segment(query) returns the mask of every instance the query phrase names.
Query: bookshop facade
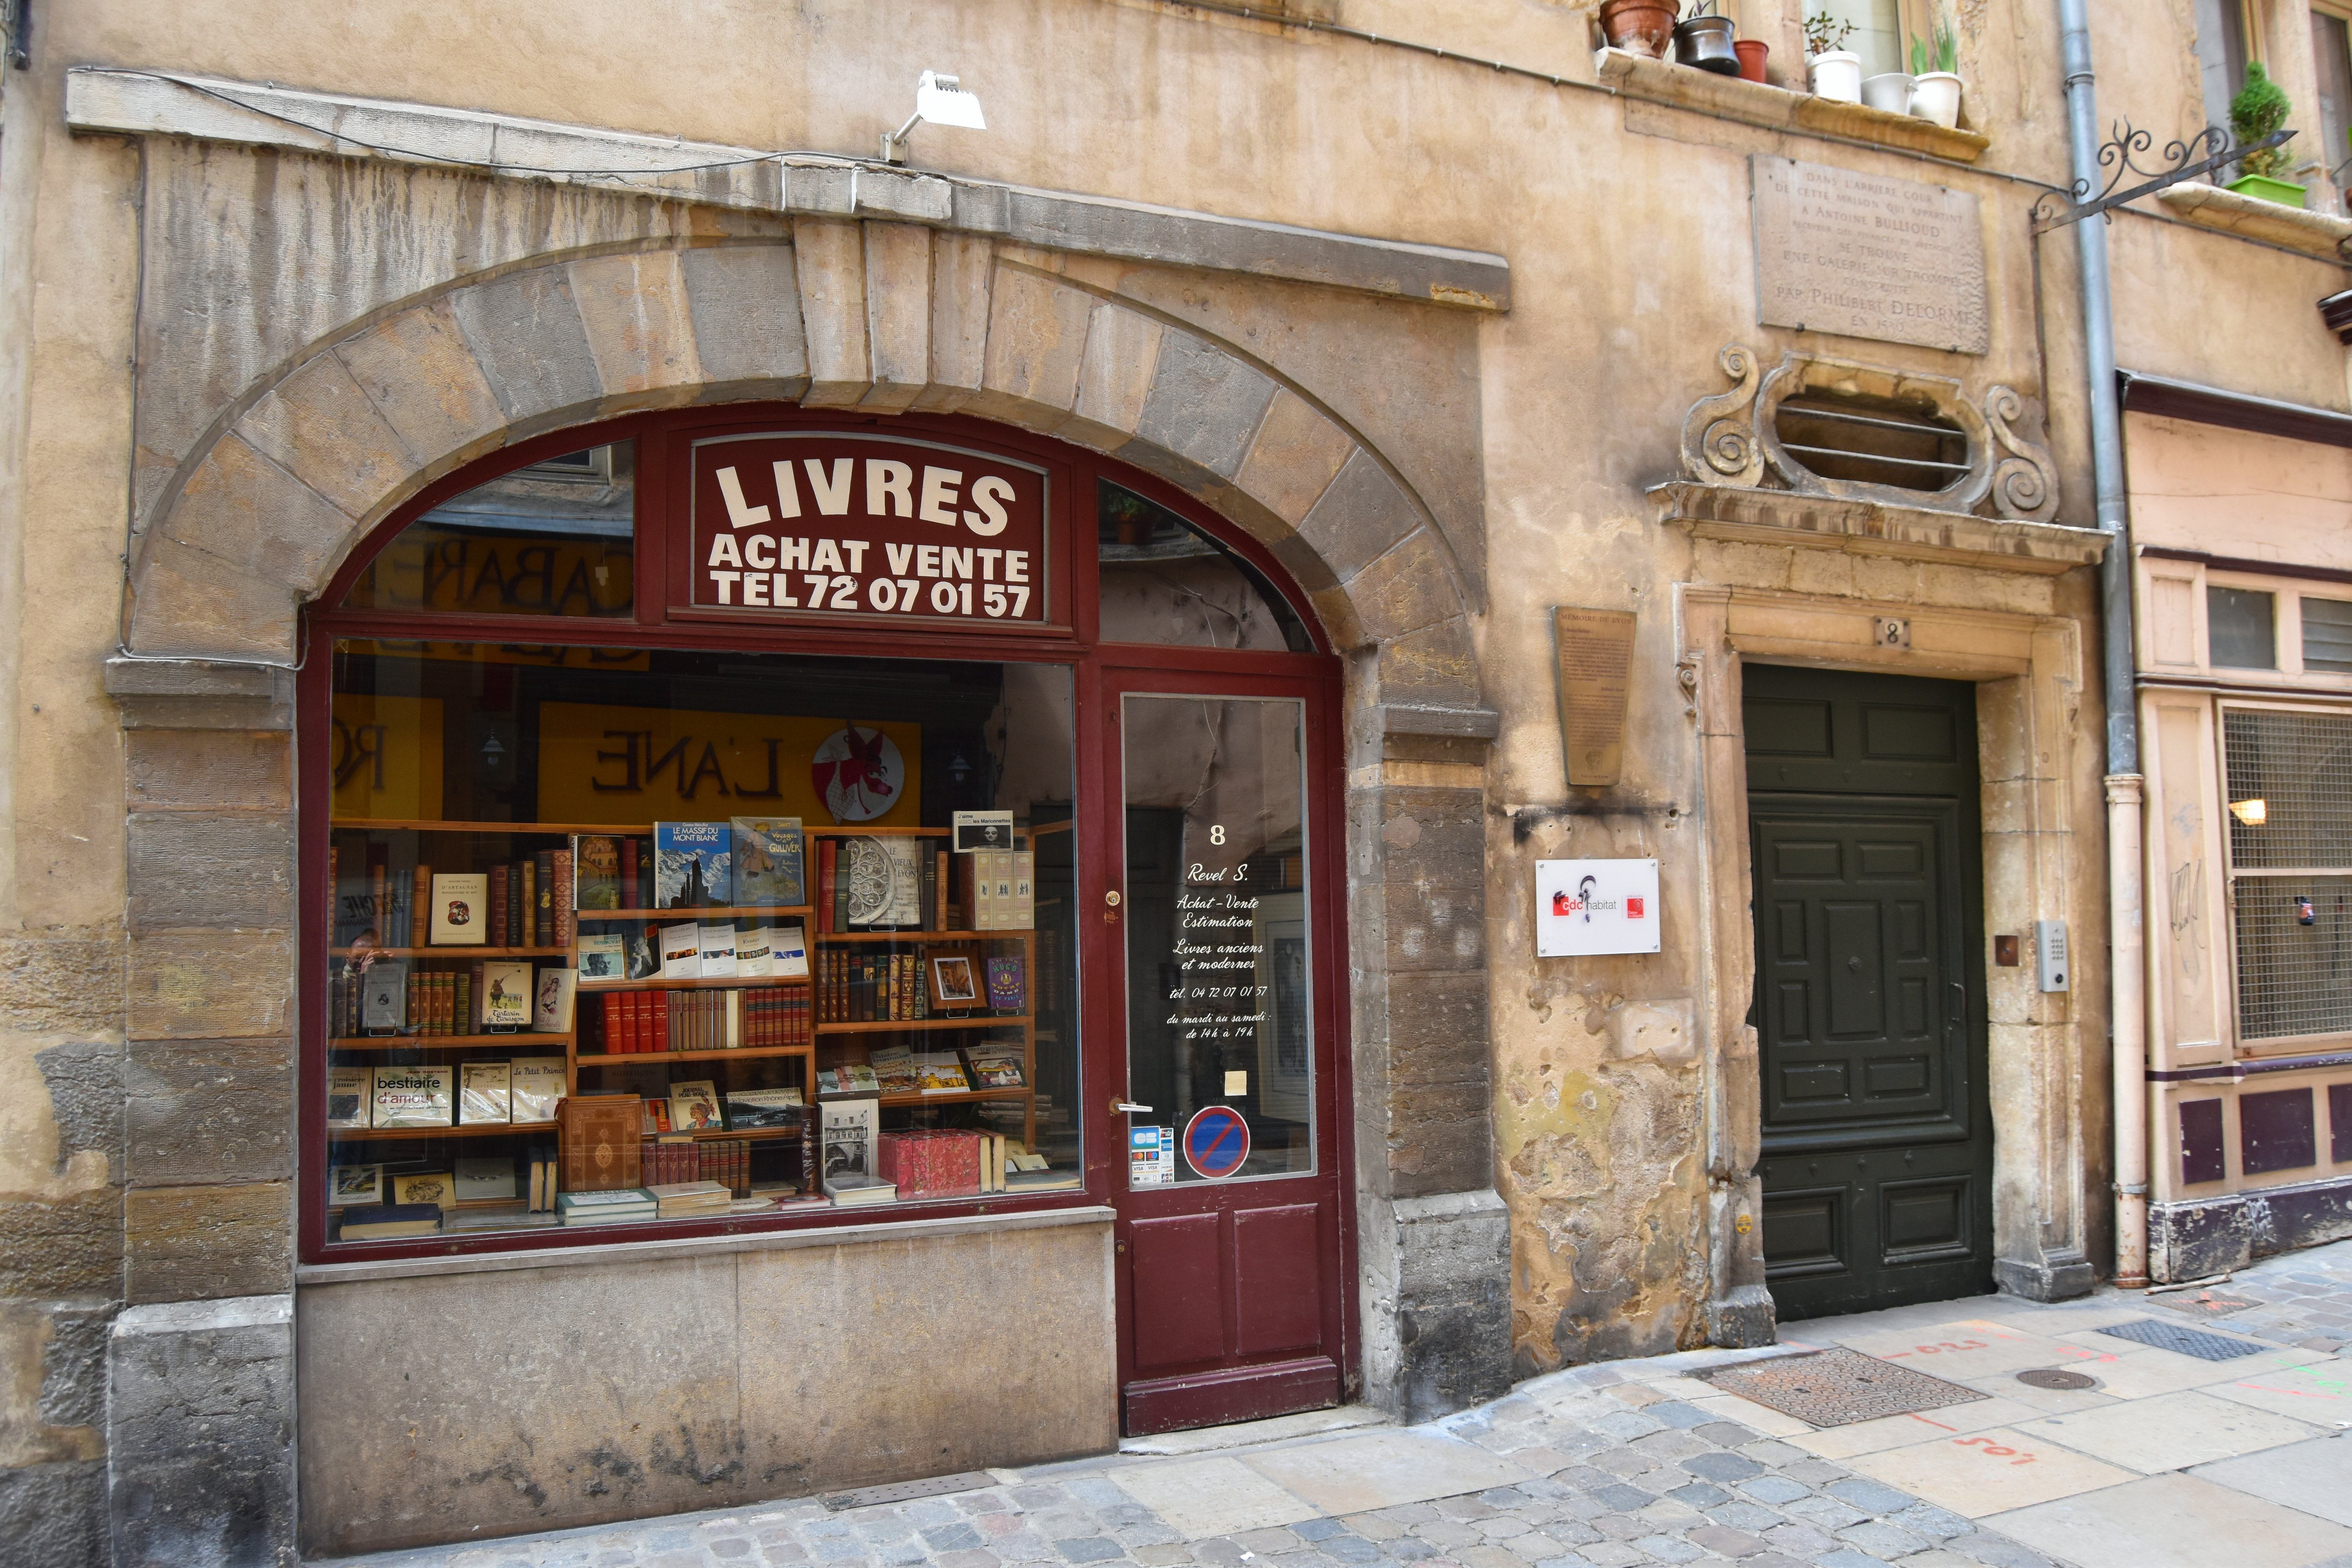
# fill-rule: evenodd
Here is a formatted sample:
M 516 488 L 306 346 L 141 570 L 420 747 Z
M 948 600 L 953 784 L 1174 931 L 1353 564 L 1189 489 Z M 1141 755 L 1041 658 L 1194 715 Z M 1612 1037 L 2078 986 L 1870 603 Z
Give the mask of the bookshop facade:
M 1388 1006 L 1386 859 L 1456 889 L 1448 918 L 1479 921 L 1478 765 L 1495 718 L 1479 705 L 1458 581 L 1444 537 L 1380 455 L 1295 389 L 1214 342 L 942 230 L 803 217 L 767 241 L 572 258 L 451 285 L 315 348 L 198 453 L 145 548 L 111 684 L 139 747 L 289 754 L 295 1092 L 290 1336 L 299 1531 L 307 1551 L 363 1550 L 628 1517 L 1106 1450 L 1120 1436 L 1372 1398 L 1419 1416 L 1507 1386 L 1507 1230 L 1492 1181 L 1477 960 L 1400 956 L 1434 1005 Z M 278 961 L 274 941 L 198 923 L 180 935 L 202 978 L 149 1008 L 166 1033 L 230 1035 Z M 929 339 L 916 378 L 890 380 L 900 329 Z M 398 1362 L 428 1335 L 431 1377 L 354 1375 Z M 562 386 L 563 334 L 585 339 L 579 387 Z M 1380 832 L 1382 820 L 1432 824 L 1432 843 Z M 218 1358 L 212 1323 L 167 1330 Z M 825 362 L 852 333 L 862 383 Z

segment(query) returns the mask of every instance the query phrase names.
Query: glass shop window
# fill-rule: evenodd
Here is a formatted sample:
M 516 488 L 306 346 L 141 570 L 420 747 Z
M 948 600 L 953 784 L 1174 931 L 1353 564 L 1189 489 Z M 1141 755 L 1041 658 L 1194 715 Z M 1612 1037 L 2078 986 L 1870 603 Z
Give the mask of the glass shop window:
M 635 443 L 623 441 L 549 458 L 503 474 L 432 509 L 404 529 L 355 580 L 343 603 L 346 608 L 416 613 L 626 618 L 633 613 Z
M 2352 602 L 2303 595 L 2300 600 L 2303 663 L 2307 670 L 2352 673 Z
M 1276 652 L 1313 652 L 1313 642 L 1300 616 L 1281 593 L 1250 563 L 1161 506 L 1108 480 L 1097 480 L 1100 639 L 1106 641 Z
M 2269 669 L 2276 668 L 2273 595 L 2268 592 L 2210 586 L 2208 593 L 2210 661 L 2215 667 Z
M 911 1205 L 1073 1189 L 1082 1184 L 1074 915 L 1073 676 L 1065 665 L 837 658 L 759 653 L 429 645 L 428 654 L 343 639 L 332 650 L 331 901 L 323 1116 L 329 1242 L 605 1226 L 615 1240 L 682 1222 L 752 1226 L 845 1206 Z

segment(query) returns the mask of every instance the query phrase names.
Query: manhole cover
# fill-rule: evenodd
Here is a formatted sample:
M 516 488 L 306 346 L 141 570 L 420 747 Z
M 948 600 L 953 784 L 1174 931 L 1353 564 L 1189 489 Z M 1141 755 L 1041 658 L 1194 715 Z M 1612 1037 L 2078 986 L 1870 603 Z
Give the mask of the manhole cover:
M 2215 1363 L 2263 1352 L 2272 1347 L 2234 1338 L 2219 1335 L 2174 1323 L 2142 1318 L 2103 1328 L 2098 1332 Z
M 2056 1390 L 2079 1390 L 2097 1387 L 2096 1380 L 2084 1373 L 2060 1369 L 2031 1369 L 2016 1373 L 2017 1381 L 2033 1387 Z
M 910 1500 L 987 1488 L 996 1484 L 995 1479 L 984 1471 L 975 1471 L 876 1486 L 822 1496 L 821 1500 L 827 1509 L 835 1511 Z
M 2221 1317 L 2255 1306 L 2254 1300 L 2221 1295 L 2209 1290 L 2200 1290 L 2193 1293 L 2178 1293 L 2151 1298 L 2151 1302 L 2182 1313 L 2209 1317 Z
M 1986 1399 L 1988 1394 L 1842 1347 L 1810 1354 L 1734 1364 L 1696 1373 L 1720 1389 L 1753 1400 L 1819 1427 L 1834 1426 Z

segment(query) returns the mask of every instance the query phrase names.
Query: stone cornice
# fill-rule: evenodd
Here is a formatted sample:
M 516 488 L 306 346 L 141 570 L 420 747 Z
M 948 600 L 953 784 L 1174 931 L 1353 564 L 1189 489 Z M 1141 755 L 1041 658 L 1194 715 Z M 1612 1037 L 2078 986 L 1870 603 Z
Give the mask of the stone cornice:
M 1813 497 L 1785 491 L 1677 480 L 1649 488 L 1659 522 L 1685 527 L 1695 536 L 1754 543 L 1801 546 L 1963 565 L 1980 569 L 2051 575 L 2099 562 L 2109 541 L 2101 532 L 2051 523 L 1999 520 L 1875 502 Z
M 537 180 L 748 210 L 903 221 L 985 235 L 1041 248 L 1279 279 L 1486 311 L 1509 308 L 1509 263 L 1499 256 L 909 170 L 856 158 L 689 142 L 463 110 L 313 92 L 177 73 L 85 66 L 68 72 L 66 120 L 73 130 L 97 133 L 173 136 L 469 171 L 491 177 Z

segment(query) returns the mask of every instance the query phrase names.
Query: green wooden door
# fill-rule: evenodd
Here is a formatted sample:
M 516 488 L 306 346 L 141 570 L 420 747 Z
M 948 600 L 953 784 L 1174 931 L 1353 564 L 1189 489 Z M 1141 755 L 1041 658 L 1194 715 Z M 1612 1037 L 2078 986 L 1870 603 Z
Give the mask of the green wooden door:
M 1760 1045 L 1764 1246 L 1768 1281 L 1780 1318 L 1793 1320 L 1990 1291 L 1990 1124 L 1987 1090 L 1979 792 L 1973 686 L 1960 683 L 1749 664 L 1743 681 L 1757 956 L 1753 1013 Z

